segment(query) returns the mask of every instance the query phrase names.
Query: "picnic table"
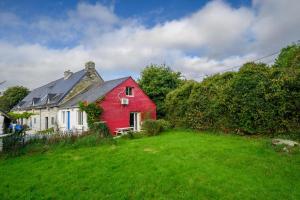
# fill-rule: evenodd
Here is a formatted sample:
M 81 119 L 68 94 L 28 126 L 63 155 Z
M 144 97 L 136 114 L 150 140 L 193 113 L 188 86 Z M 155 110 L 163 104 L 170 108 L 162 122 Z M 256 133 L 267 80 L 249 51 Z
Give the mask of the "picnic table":
M 127 132 L 133 131 L 133 127 L 124 127 L 122 128 L 116 128 L 116 132 L 115 130 L 116 135 L 120 135 L 118 134 L 122 135 L 125 135 L 129 133 Z

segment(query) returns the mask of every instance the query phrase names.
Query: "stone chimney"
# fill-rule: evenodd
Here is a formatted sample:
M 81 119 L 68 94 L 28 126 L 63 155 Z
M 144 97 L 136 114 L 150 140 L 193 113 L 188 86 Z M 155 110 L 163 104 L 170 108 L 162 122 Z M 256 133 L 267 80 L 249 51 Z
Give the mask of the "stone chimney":
M 64 80 L 66 80 L 71 77 L 73 73 L 69 70 L 68 70 L 64 72 Z
M 90 61 L 86 63 L 85 64 L 85 68 L 86 72 L 91 72 L 95 71 L 95 63 L 91 61 Z

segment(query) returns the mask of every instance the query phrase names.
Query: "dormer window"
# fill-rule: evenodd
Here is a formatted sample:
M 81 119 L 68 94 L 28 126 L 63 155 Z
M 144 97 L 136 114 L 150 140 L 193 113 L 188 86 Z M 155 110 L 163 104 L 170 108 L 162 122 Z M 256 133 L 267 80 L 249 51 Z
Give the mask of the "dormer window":
M 33 98 L 32 101 L 32 106 L 35 106 L 40 100 L 40 98 Z
M 126 89 L 125 93 L 126 91 L 126 96 L 133 96 L 133 87 L 128 86 L 127 85 Z

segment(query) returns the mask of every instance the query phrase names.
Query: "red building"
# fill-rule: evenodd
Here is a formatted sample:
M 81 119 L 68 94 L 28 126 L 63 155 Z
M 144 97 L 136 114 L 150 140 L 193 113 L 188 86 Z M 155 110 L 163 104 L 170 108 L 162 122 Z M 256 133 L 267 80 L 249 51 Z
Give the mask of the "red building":
M 105 121 L 111 133 L 115 136 L 117 129 L 127 128 L 131 127 L 134 131 L 140 131 L 142 122 L 146 119 L 156 119 L 156 106 L 154 102 L 148 97 L 134 80 L 130 77 L 126 77 L 124 78 L 118 79 L 96 84 L 83 93 L 78 95 L 64 106 L 66 108 L 74 108 L 78 107 L 78 102 L 82 101 L 91 102 L 98 102 L 103 109 L 103 112 L 101 116 L 101 120 Z
M 147 118 L 156 119 L 156 106 L 152 100 L 147 96 L 134 80 L 130 77 L 123 82 L 114 88 L 106 94 L 100 104 L 103 109 L 102 120 L 106 122 L 109 128 L 112 133 L 118 128 L 127 127 L 133 127 L 135 131 L 140 131 L 141 122 Z

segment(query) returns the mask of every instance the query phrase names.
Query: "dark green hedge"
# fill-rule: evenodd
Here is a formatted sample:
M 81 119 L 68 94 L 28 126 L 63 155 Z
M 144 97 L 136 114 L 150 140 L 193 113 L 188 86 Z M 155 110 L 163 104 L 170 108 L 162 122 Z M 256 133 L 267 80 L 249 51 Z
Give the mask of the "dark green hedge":
M 165 101 L 167 116 L 174 126 L 190 128 L 201 130 L 213 129 L 248 134 L 273 134 L 291 132 L 299 132 L 300 128 L 300 69 L 298 65 L 287 67 L 279 67 L 275 65 L 271 67 L 264 64 L 247 63 L 241 67 L 238 72 L 229 72 L 222 74 L 218 74 L 205 79 L 200 83 L 193 81 L 188 81 L 182 86 L 168 94 Z

